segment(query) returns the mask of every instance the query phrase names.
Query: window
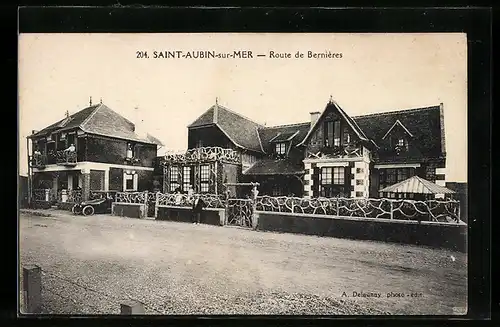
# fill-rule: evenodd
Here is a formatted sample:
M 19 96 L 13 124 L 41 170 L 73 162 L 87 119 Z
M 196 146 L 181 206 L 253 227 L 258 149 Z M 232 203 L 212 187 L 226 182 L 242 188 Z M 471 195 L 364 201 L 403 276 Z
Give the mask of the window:
M 329 147 L 333 145 L 333 121 L 327 121 L 325 124 L 325 147 Z
M 101 170 L 90 170 L 90 190 L 105 190 L 104 182 L 105 180 L 105 176 L 106 172 Z
M 277 184 L 275 184 L 272 188 L 272 196 L 281 196 L 282 194 L 280 186 Z
M 349 132 L 349 130 L 346 125 L 346 127 L 344 127 L 343 132 L 343 143 L 345 144 L 349 144 L 351 141 L 351 136 Z
M 282 155 L 286 154 L 286 144 L 284 143 L 277 143 L 276 146 L 276 152 L 278 155 Z
M 360 179 L 357 179 L 356 181 L 356 185 L 362 186 L 363 184 L 364 186 L 364 180 Z
M 186 192 L 188 191 L 190 186 L 192 185 L 191 182 L 191 167 L 187 166 L 186 166 L 184 167 L 183 168 L 183 182 L 182 180 L 183 187 L 183 191 Z
M 203 165 L 201 166 L 200 167 L 200 191 L 201 193 L 205 193 L 209 192 L 210 171 L 210 166 L 208 165 Z
M 403 147 L 405 144 L 404 139 L 400 138 L 401 139 L 398 139 L 397 145 L 401 147 Z
M 320 192 L 321 196 L 326 197 L 331 197 L 342 194 L 345 186 L 345 172 L 344 167 L 322 167 L 320 174 Z
M 174 166 L 173 166 L 171 167 L 170 168 L 170 192 L 175 192 L 180 185 L 179 182 L 179 171 L 178 167 Z
M 384 188 L 391 185 L 398 183 L 407 179 L 411 177 L 415 174 L 414 168 L 390 168 L 386 169 L 381 169 L 379 174 L 380 178 L 380 188 Z
M 199 139 L 196 144 L 196 147 L 199 148 L 204 146 L 204 144 L 203 139 Z
M 60 136 L 60 140 L 65 140 L 66 138 L 66 133 L 64 132 L 62 132 Z
M 137 187 L 138 175 L 134 173 L 124 173 L 124 191 L 137 191 Z
M 362 168 L 356 168 L 356 172 L 357 174 L 361 174 L 364 173 L 364 169 Z
M 341 133 L 340 126 L 340 120 L 339 122 L 338 120 L 334 122 L 334 146 L 340 146 L 340 140 L 341 142 L 340 135 L 340 131 Z
M 358 191 L 354 194 L 356 194 L 356 197 L 363 197 L 364 195 L 364 193 L 359 191 Z
M 341 121 L 338 120 L 334 121 L 329 121 L 325 122 L 325 131 L 324 146 L 327 147 L 336 146 L 340 146 L 341 140 L 341 129 L 340 122 Z

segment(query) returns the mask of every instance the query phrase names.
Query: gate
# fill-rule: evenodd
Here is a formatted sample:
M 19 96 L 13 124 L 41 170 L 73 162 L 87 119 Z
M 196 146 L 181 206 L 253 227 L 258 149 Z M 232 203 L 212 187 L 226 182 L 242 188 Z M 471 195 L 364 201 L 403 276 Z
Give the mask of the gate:
M 226 217 L 227 215 L 227 224 L 233 226 L 237 226 L 250 228 L 252 227 L 253 207 L 253 201 L 250 199 L 228 199 L 227 202 Z

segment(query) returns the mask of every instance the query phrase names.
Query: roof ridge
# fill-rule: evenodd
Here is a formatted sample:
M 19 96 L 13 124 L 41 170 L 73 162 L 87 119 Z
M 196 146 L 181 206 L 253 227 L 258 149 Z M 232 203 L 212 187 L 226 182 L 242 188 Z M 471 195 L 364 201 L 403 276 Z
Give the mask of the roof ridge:
M 415 108 L 403 109 L 391 111 L 374 113 L 361 115 L 353 116 L 351 116 L 352 119 L 359 118 L 371 117 L 376 116 L 382 116 L 396 114 L 396 113 L 415 112 L 429 110 L 438 108 L 441 106 L 439 105 L 433 105 L 435 106 L 419 107 Z
M 295 126 L 302 125 L 310 124 L 310 122 L 303 122 L 299 123 L 294 123 L 281 125 L 269 126 L 263 126 L 262 130 L 263 129 L 270 129 L 274 128 L 289 127 Z
M 96 105 L 96 107 L 92 112 L 79 126 L 82 130 L 85 130 L 85 126 L 88 122 L 95 114 L 103 105 L 101 102 L 100 104 Z M 83 108 L 82 110 L 84 110 Z
M 240 113 L 237 112 L 224 106 L 219 104 L 216 104 L 211 107 L 218 106 L 220 108 L 230 112 L 247 120 L 251 122 L 260 126 L 264 126 L 263 124 L 256 122 L 256 121 L 245 116 Z
M 257 126 L 254 126 L 256 131 L 259 142 L 260 147 L 263 153 L 267 153 L 266 152 L 263 147 L 262 141 L 260 135 L 259 130 Z

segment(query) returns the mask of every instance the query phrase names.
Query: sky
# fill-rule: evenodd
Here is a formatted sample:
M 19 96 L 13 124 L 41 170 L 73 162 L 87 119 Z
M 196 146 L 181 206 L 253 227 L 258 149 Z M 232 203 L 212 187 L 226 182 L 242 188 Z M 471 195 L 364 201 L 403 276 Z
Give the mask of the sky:
M 102 99 L 104 104 L 132 121 L 138 120 L 133 109 L 138 108 L 146 130 L 166 144 L 159 152 L 170 151 L 184 151 L 187 147 L 187 126 L 217 101 L 221 104 L 243 115 L 268 126 L 310 121 L 310 112 L 324 110 L 330 96 L 351 116 L 444 104 L 445 130 L 447 158 L 447 181 L 467 182 L 467 36 L 461 33 L 445 34 L 261 34 L 104 34 L 19 34 L 19 168 L 22 175 L 27 174 L 27 152 L 26 137 L 34 130 L 39 130 L 63 118 L 66 111 L 73 113 L 88 106 L 90 96 L 95 104 Z M 154 51 L 183 51 L 182 54 L 198 50 L 222 53 L 238 51 L 252 51 L 253 58 L 200 59 L 188 58 L 154 58 Z M 337 58 L 308 58 L 308 52 L 337 54 Z M 292 58 L 269 58 L 269 52 L 290 54 Z M 137 58 L 137 51 L 147 52 L 148 58 Z M 297 52 L 304 54 L 304 58 L 294 58 Z

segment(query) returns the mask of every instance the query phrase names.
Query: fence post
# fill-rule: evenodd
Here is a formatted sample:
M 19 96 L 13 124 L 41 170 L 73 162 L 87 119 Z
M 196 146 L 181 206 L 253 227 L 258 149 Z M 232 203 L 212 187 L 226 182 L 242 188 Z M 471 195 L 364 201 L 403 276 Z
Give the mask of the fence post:
M 23 267 L 23 302 L 26 313 L 40 313 L 41 311 L 42 298 L 41 293 L 41 268 L 36 265 L 27 265 Z
M 158 191 L 156 194 L 155 203 L 155 209 L 154 216 L 156 220 L 158 217 L 158 203 L 159 195 L 162 193 Z
M 149 208 L 148 201 L 149 193 L 146 189 L 146 191 L 144 191 L 144 200 L 145 198 L 144 203 L 144 210 L 143 217 L 140 218 L 147 218 L 148 214 L 148 206 Z
M 121 313 L 121 315 L 126 315 L 143 314 L 145 313 L 144 306 L 141 302 L 133 300 L 130 300 L 120 305 Z
M 252 227 L 255 231 L 257 229 L 258 221 L 259 216 L 258 215 L 256 211 L 256 199 L 254 200 L 252 200 Z
M 390 204 L 390 218 L 392 221 L 393 217 L 393 211 L 394 213 L 393 208 L 393 201 L 391 200 L 389 200 Z

